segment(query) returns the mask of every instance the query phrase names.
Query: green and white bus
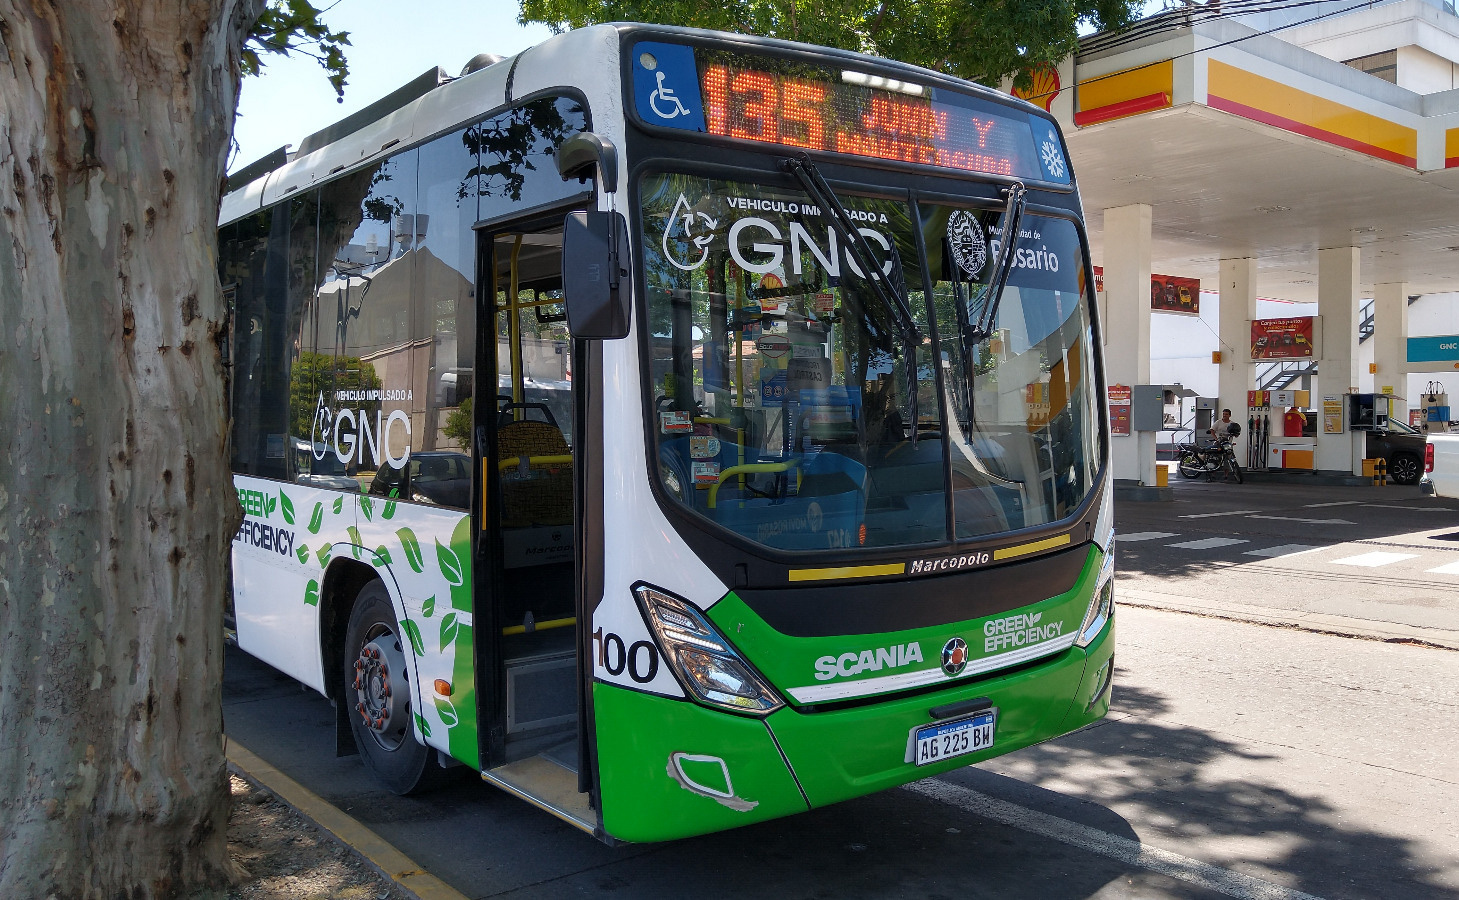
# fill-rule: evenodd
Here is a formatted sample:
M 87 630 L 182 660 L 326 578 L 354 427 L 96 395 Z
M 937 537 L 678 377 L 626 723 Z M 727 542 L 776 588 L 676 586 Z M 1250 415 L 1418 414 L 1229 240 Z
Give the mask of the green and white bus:
M 655 26 L 611 25 L 566 32 L 512 58 L 479 57 L 457 78 L 433 70 L 361 112 L 234 175 L 222 207 L 218 269 L 234 309 L 229 342 L 235 483 L 246 517 L 233 545 L 233 625 L 239 647 L 332 699 L 341 743 L 392 791 L 410 792 L 457 764 L 608 842 L 668 840 L 783 816 L 937 774 L 1072 731 L 1106 714 L 1113 667 L 1113 524 L 1099 330 L 1080 202 L 1059 127 L 1042 109 L 979 86 L 880 58 L 774 40 Z

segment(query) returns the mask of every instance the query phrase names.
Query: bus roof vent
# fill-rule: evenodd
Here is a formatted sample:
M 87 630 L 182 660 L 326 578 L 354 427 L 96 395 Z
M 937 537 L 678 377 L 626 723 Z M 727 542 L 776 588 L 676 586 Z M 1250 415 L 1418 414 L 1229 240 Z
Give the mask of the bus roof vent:
M 232 192 L 273 171 L 285 165 L 289 161 L 288 144 L 247 165 L 228 175 L 226 181 L 225 193 Z
M 303 156 L 355 132 L 401 108 L 452 79 L 439 67 L 434 67 L 382 98 L 337 122 L 305 138 L 296 150 L 296 155 Z
M 466 76 L 503 60 L 505 57 L 499 54 L 487 53 L 482 53 L 473 57 L 465 66 L 460 73 L 460 77 Z

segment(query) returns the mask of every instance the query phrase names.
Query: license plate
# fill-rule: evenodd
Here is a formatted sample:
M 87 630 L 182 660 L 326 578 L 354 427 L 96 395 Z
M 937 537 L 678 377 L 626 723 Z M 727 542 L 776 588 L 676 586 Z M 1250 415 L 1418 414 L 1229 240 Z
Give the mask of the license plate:
M 948 722 L 936 723 L 917 728 L 914 733 L 914 761 L 917 766 L 927 765 L 953 757 L 973 753 L 990 748 L 994 742 L 996 710 L 989 710 L 967 718 Z

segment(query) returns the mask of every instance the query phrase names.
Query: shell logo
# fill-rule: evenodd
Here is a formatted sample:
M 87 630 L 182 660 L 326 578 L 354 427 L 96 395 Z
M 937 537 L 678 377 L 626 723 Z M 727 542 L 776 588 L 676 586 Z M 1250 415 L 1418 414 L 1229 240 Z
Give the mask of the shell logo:
M 1012 96 L 1026 100 L 1049 111 L 1052 103 L 1061 91 L 1061 82 L 1057 69 L 1051 65 L 1045 64 L 1030 71 L 1030 86 L 1026 89 L 1014 87 L 1011 92 Z

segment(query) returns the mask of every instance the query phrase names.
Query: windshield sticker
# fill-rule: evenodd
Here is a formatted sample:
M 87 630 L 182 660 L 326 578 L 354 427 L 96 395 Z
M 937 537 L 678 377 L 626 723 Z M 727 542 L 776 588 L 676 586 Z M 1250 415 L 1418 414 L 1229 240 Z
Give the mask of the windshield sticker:
M 858 277 L 866 277 L 851 258 L 829 219 L 823 219 L 821 207 L 809 203 L 742 197 L 716 198 L 710 195 L 692 201 L 681 191 L 667 219 L 661 243 L 664 258 L 679 271 L 694 272 L 706 264 L 717 244 L 727 243 L 732 261 L 743 271 L 769 276 L 761 282 L 761 290 L 772 289 L 785 285 L 784 270 L 788 261 L 793 275 L 803 275 L 809 258 L 811 269 L 819 269 L 832 278 L 840 278 L 843 264 Z M 889 226 L 887 214 L 846 208 L 860 235 L 887 260 L 882 265 L 883 274 L 891 274 L 893 266 L 891 240 L 874 226 Z M 794 218 L 786 226 L 752 213 L 759 212 Z M 748 214 L 730 220 L 720 206 Z M 778 305 L 776 300 L 765 300 L 765 313 L 771 313 Z
M 960 269 L 970 278 L 976 277 L 985 265 L 987 256 L 987 247 L 980 224 L 972 214 L 964 210 L 955 210 L 949 217 L 946 235 L 953 258 Z
M 341 465 L 349 466 L 352 462 L 379 467 L 383 461 L 396 468 L 402 468 L 411 456 L 411 421 L 405 411 L 397 409 L 386 415 L 382 409 L 375 409 L 372 429 L 369 411 L 363 408 L 331 408 L 326 402 L 324 392 L 319 392 L 311 433 L 312 455 L 316 461 L 322 461 L 332 451 Z M 341 391 L 336 393 L 336 401 L 375 402 L 382 400 L 400 400 L 399 391 Z M 391 452 L 391 446 L 402 447 L 404 451 L 398 457 Z M 403 439 L 392 440 L 392 434 L 403 430 Z
M 686 434 L 693 432 L 693 425 L 690 411 L 665 411 L 660 413 L 661 430 L 665 434 Z

